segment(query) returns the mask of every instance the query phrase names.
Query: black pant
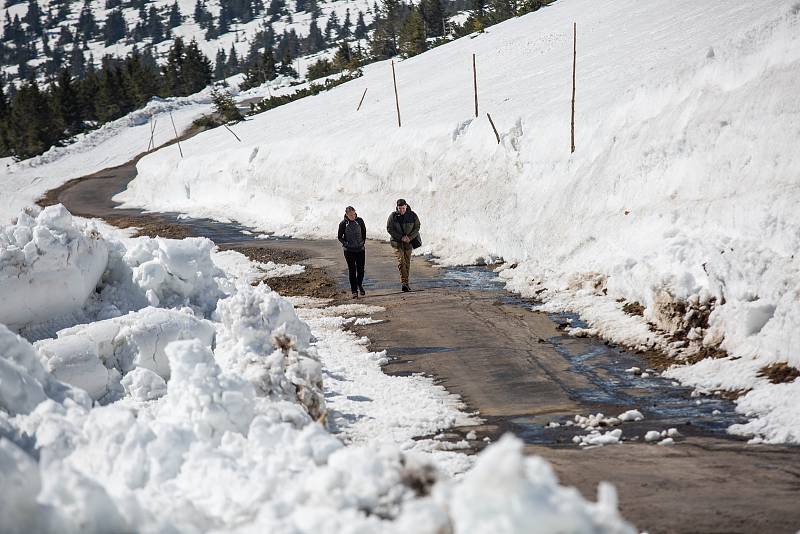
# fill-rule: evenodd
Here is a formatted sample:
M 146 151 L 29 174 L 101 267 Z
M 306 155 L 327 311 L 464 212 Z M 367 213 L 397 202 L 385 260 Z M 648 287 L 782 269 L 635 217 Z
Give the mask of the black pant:
M 357 292 L 358 288 L 362 286 L 364 276 L 365 256 L 365 250 L 357 251 L 351 251 L 345 250 L 344 255 L 347 262 L 351 289 L 353 293 Z

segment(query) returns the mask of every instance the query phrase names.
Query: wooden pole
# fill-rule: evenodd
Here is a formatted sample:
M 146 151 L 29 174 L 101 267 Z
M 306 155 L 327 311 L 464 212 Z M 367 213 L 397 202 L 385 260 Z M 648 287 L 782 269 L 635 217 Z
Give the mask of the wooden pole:
M 492 127 L 497 140 L 497 143 L 500 144 L 500 137 L 498 132 L 492 119 L 490 114 L 487 111 L 487 116 L 490 123 Z
M 574 21 L 573 26 L 573 61 L 572 84 L 572 95 L 571 118 L 571 153 L 575 153 L 575 105 L 576 83 L 576 24 Z
M 357 109 L 358 112 L 363 102 L 368 88 L 365 88 L 365 89 L 359 102 Z
M 474 95 L 475 117 L 477 118 L 479 114 L 478 103 L 477 81 L 476 68 L 476 56 L 473 52 L 472 58 L 473 68 L 473 75 Z
M 171 110 L 169 113 L 175 135 L 181 158 L 183 158 L 182 148 L 181 147 L 179 137 L 177 133 L 177 130 L 175 126 L 174 121 Z
M 399 104 L 399 100 L 397 87 L 395 69 L 394 62 L 393 59 L 391 63 L 394 87 L 397 115 L 398 123 L 398 127 L 401 127 L 401 120 Z
M 242 142 L 240 138 L 235 134 L 235 132 L 226 125 L 228 124 L 223 124 L 224 127 L 240 142 Z
M 156 126 L 157 122 L 156 118 L 151 117 L 152 122 L 151 127 L 151 132 L 150 139 L 148 147 L 148 150 L 155 148 L 154 143 L 154 133 Z

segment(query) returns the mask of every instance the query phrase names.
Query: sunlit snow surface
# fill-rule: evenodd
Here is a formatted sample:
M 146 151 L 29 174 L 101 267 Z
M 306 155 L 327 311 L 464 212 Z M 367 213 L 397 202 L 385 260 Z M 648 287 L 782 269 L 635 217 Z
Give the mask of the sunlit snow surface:
M 705 345 L 720 346 L 730 357 L 673 374 L 677 379 L 704 389 L 754 389 L 740 400 L 740 409 L 761 421 L 747 428 L 769 441 L 800 441 L 800 401 L 790 387 L 773 387 L 757 370 L 776 361 L 800 367 L 800 197 L 797 179 L 800 163 L 796 133 L 800 127 L 800 11 L 795 0 L 759 0 L 754 3 L 707 1 L 564 0 L 396 64 L 402 127 L 398 129 L 390 65 L 385 62 L 367 66 L 363 77 L 320 95 L 263 113 L 239 128 L 240 144 L 222 129 L 204 133 L 185 144 L 186 159 L 165 150 L 139 162 L 139 177 L 118 198 L 138 207 L 183 211 L 196 216 L 236 218 L 240 223 L 284 235 L 330 237 L 344 205 L 354 205 L 377 237 L 396 198 L 406 198 L 421 218 L 424 247 L 448 264 L 505 258 L 503 276 L 510 290 L 545 301 L 544 311 L 579 313 L 600 336 L 634 347 L 657 348 L 679 355 Z M 705 327 L 687 332 L 683 345 L 669 339 L 678 317 L 667 312 L 676 300 L 714 308 Z M 573 20 L 577 25 L 576 152 L 570 153 L 570 111 Z M 472 53 L 476 54 L 480 112 L 475 118 L 472 88 Z M 644 316 L 625 315 L 622 301 L 642 304 Z M 502 142 L 496 142 L 485 112 L 491 113 Z M 368 92 L 360 112 L 354 110 L 365 88 Z M 656 335 L 648 322 L 668 333 Z
M 522 442 L 509 436 L 476 458 L 449 450 L 435 439 L 415 439 L 475 420 L 461 411 L 461 401 L 425 377 L 387 377 L 380 368 L 386 354 L 368 352 L 365 341 L 342 328 L 348 322 L 382 309 L 357 304 L 338 306 L 314 299 L 284 299 L 264 284 L 252 287 L 253 275 L 274 276 L 300 271 L 302 267 L 255 263 L 234 252 L 219 253 L 209 239 L 128 238 L 102 224 L 75 219 L 60 205 L 21 213 L 15 225 L 0 227 L 0 289 L 16 278 L 29 281 L 31 298 L 0 301 L 2 316 L 19 331 L 42 338 L 33 344 L 0 325 L 0 486 L 10 490 L 0 502 L 2 532 L 399 532 L 484 531 L 491 524 L 503 532 L 523 532 L 535 519 L 544 531 L 634 532 L 618 515 L 614 489 L 602 485 L 597 504 L 585 501 L 576 491 L 559 486 L 549 466 L 541 459 L 522 456 Z M 79 270 L 84 284 L 53 307 L 35 295 L 66 292 L 53 271 Z M 82 249 L 85 264 L 72 264 L 72 252 Z

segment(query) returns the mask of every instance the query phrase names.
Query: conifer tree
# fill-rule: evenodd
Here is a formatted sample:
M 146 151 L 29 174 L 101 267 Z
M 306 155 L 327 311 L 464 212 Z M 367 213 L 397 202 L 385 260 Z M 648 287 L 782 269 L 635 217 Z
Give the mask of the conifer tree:
M 230 31 L 230 25 L 232 21 L 232 16 L 229 4 L 225 0 L 219 5 L 221 6 L 218 21 L 218 31 L 220 35 L 224 34 Z
M 324 36 L 326 41 L 330 41 L 331 37 L 335 39 L 338 35 L 340 28 L 338 17 L 335 11 L 332 11 L 328 18 L 325 28 Z
M 422 0 L 420 6 L 422 10 L 422 14 L 425 24 L 425 29 L 426 37 L 441 37 L 444 33 L 444 26 L 445 14 L 444 9 L 440 0 Z
M 84 0 L 84 4 L 80 13 L 77 23 L 77 31 L 80 35 L 83 42 L 91 41 L 93 37 L 99 33 L 96 21 L 92 11 L 90 0 Z
M 401 23 L 401 5 L 399 0 L 382 0 L 382 5 L 380 11 L 380 16 L 376 17 L 375 26 L 375 30 L 372 37 L 371 47 L 373 56 L 380 59 L 392 57 L 398 53 L 398 40 Z
M 426 51 L 426 43 L 424 21 L 419 8 L 415 5 L 403 23 L 399 36 L 399 51 L 403 53 L 406 57 L 410 57 Z
M 104 31 L 104 41 L 106 46 L 108 46 L 119 41 L 120 39 L 124 38 L 127 31 L 126 27 L 125 18 L 120 10 L 114 10 L 109 13 L 105 22 Z
M 274 22 L 279 20 L 283 16 L 287 13 L 285 0 L 271 0 L 267 13 L 270 17 L 270 22 Z
M 364 19 L 364 14 L 359 9 L 356 25 L 354 32 L 354 37 L 357 39 L 363 39 L 367 37 L 368 30 Z
M 180 26 L 182 23 L 182 19 L 180 10 L 178 5 L 177 0 L 175 1 L 170 8 L 169 12 L 168 19 L 167 27 L 171 29 Z
M 227 74 L 227 58 L 224 49 L 219 48 L 216 55 L 214 63 L 214 80 L 221 80 L 225 78 Z
M 146 31 L 147 35 L 151 38 L 153 43 L 158 43 L 164 40 L 164 26 L 160 16 L 155 6 L 151 5 L 148 14 Z
M 295 12 L 299 13 L 303 12 L 307 10 L 307 0 L 296 0 L 295 7 Z
M 201 52 L 196 41 L 194 38 L 186 48 L 184 61 L 180 72 L 182 80 L 182 92 L 178 94 L 185 96 L 195 93 L 203 89 L 212 82 L 212 69 L 210 60 Z
M 240 68 L 239 61 L 236 49 L 232 43 L 230 50 L 228 54 L 228 63 L 227 61 L 228 72 L 232 74 L 239 72 Z
M 82 125 L 80 104 L 76 87 L 69 69 L 65 68 L 60 71 L 57 83 L 53 84 L 52 89 L 52 106 L 54 115 L 59 117 L 60 122 L 64 127 L 64 134 L 69 137 L 79 132 Z
M 338 35 L 338 39 L 345 39 L 349 38 L 352 34 L 352 25 L 350 9 L 347 7 L 344 19 L 341 25 Z
M 314 53 L 324 49 L 325 45 L 325 40 L 323 35 L 319 28 L 316 18 L 313 18 L 309 27 L 309 33 L 306 39 L 305 50 L 310 53 Z
M 28 10 L 22 21 L 28 24 L 28 29 L 31 35 L 38 36 L 42 34 L 43 30 L 41 19 L 42 14 L 37 0 L 28 0 Z

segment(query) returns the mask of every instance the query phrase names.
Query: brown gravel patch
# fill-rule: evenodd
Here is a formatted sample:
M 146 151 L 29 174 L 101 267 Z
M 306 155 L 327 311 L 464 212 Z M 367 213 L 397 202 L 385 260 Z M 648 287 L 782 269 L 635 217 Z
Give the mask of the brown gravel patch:
M 156 216 L 137 217 L 122 216 L 118 217 L 108 217 L 104 220 L 112 225 L 121 228 L 127 228 L 134 227 L 139 228 L 134 237 L 146 236 L 149 237 L 159 237 L 169 239 L 183 239 L 189 237 L 195 237 L 187 226 L 173 223 L 163 220 Z
M 768 378 L 773 384 L 784 383 L 790 383 L 800 377 L 800 370 L 784 362 L 774 364 L 764 367 L 760 370 L 759 375 Z
M 323 269 L 306 265 L 304 272 L 296 275 L 277 277 L 262 280 L 261 283 L 266 283 L 270 288 L 284 296 L 309 296 L 319 298 L 335 298 L 341 296 L 336 280 Z M 221 246 L 220 250 L 235 250 L 245 255 L 250 259 L 264 263 L 269 261 L 285 264 L 296 264 L 308 259 L 308 255 L 298 250 L 286 249 L 264 248 L 253 246 Z

